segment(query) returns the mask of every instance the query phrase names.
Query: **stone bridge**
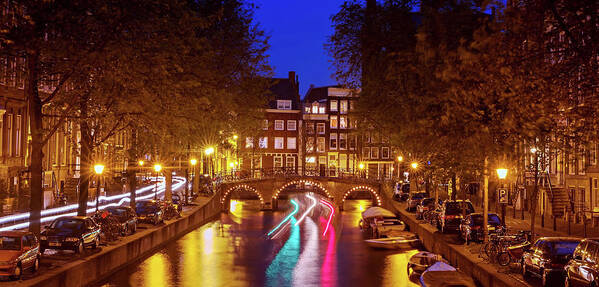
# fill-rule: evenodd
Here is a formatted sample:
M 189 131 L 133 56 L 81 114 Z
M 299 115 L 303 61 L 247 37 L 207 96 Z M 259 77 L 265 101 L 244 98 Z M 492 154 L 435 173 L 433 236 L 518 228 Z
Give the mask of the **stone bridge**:
M 378 181 L 358 178 L 315 177 L 313 176 L 291 176 L 288 175 L 269 178 L 260 178 L 248 179 L 225 182 L 220 184 L 217 191 L 219 195 L 221 204 L 223 204 L 223 210 L 229 210 L 231 196 L 237 192 L 250 192 L 255 194 L 259 199 L 264 210 L 278 209 L 278 198 L 285 197 L 290 193 L 300 191 L 312 191 L 321 195 L 329 199 L 343 211 L 343 204 L 346 198 L 356 192 L 370 192 L 373 202 L 373 206 L 381 206 L 383 198 L 381 194 L 382 190 L 382 183 Z

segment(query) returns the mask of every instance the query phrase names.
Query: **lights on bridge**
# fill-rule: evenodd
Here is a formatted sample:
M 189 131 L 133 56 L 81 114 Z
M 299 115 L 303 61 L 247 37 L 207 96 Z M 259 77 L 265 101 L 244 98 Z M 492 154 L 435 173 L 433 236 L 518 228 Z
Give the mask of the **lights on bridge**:
M 345 193 L 342 199 L 342 202 L 344 202 L 349 195 L 353 192 L 359 190 L 367 190 L 372 194 L 375 199 L 376 203 L 377 206 L 381 206 L 382 204 L 380 197 L 374 189 L 368 186 L 356 186 L 349 190 Z
M 262 204 L 264 203 L 262 195 L 254 188 L 246 184 L 239 184 L 241 185 L 236 185 L 226 190 L 221 199 L 221 204 L 224 204 L 224 202 L 228 195 L 233 191 L 239 189 L 245 189 L 249 190 L 253 192 L 259 197 L 261 205 Z
M 299 183 L 306 184 L 311 184 L 316 186 L 323 191 L 324 191 L 328 198 L 332 198 L 332 197 L 328 190 L 321 184 L 317 182 L 310 180 L 294 180 L 282 186 L 281 188 L 277 189 L 272 198 L 276 200 L 278 197 L 279 193 L 283 191 L 286 188 L 292 185 L 299 184 Z

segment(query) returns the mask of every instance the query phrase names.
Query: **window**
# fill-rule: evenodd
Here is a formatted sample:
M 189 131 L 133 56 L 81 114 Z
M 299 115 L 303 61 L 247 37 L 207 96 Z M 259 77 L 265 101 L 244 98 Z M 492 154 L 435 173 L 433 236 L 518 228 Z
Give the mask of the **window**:
M 340 111 L 338 111 L 342 114 L 347 114 L 348 110 L 348 101 L 346 100 L 341 100 L 340 103 Z
M 295 131 L 296 130 L 296 126 L 297 122 L 294 120 L 287 120 L 287 130 L 291 131 Z
M 282 168 L 283 166 L 283 157 L 280 155 L 275 155 L 273 159 L 273 164 L 274 168 Z
M 268 130 L 269 124 L 268 125 L 268 121 L 269 120 L 265 119 L 262 124 L 262 129 L 264 130 Z
M 245 146 L 247 148 L 254 148 L 254 138 L 252 137 L 246 137 L 246 141 Z
M 287 140 L 287 149 L 296 149 L 296 137 L 288 137 Z
M 315 126 L 314 123 L 308 123 L 306 129 L 308 134 L 314 134 L 314 130 Z
M 342 130 L 343 129 L 347 128 L 347 117 L 345 116 L 340 116 L 339 119 L 340 120 L 339 122 L 339 126 Z
M 338 126 L 338 120 L 337 116 L 331 116 L 330 119 L 330 128 L 332 129 L 336 129 Z
M 374 159 L 378 159 L 379 157 L 379 148 L 377 147 L 372 147 L 371 150 L 371 158 Z
M 330 136 L 330 149 L 332 150 L 336 150 L 337 148 L 337 134 L 335 133 L 331 133 Z
M 260 137 L 259 140 L 259 148 L 265 149 L 268 148 L 268 138 L 266 137 Z
M 17 115 L 16 117 L 15 128 L 16 132 L 15 141 L 15 148 L 16 156 L 20 156 L 21 154 L 21 115 Z
M 597 146 L 595 144 L 591 144 L 590 155 L 590 164 L 593 165 L 597 165 Z
M 289 168 L 294 168 L 295 166 L 295 157 L 291 156 L 287 156 L 286 159 L 285 166 Z
M 347 134 L 339 134 L 339 149 L 344 150 L 348 149 L 347 148 Z
M 593 203 L 593 211 L 598 211 L 595 209 L 599 208 L 599 179 L 597 178 L 593 178 L 592 181 L 592 198 L 594 202 Z
M 22 89 L 24 89 L 25 83 L 25 66 L 24 68 L 25 62 L 25 58 L 21 57 L 17 57 L 17 65 L 16 70 L 17 68 L 16 77 L 16 84 L 17 88 Z
M 365 159 L 369 159 L 370 157 L 370 148 L 368 147 L 364 147 L 363 150 L 363 158 Z
M 282 110 L 291 110 L 292 105 L 291 100 L 277 100 L 277 109 Z
M 337 100 L 331 100 L 330 103 L 330 111 L 337 111 L 338 109 L 338 104 Z
M 284 138 L 282 137 L 275 137 L 274 140 L 274 148 L 277 149 L 283 149 L 284 147 Z
M 275 120 L 274 129 L 277 130 L 284 130 L 284 122 L 285 124 L 284 120 Z
M 381 157 L 384 159 L 388 159 L 389 157 L 389 147 L 382 147 L 381 152 Z
M 339 156 L 339 162 L 338 166 L 339 168 L 344 170 L 347 169 L 347 154 L 343 153 L 340 153 Z
M 325 134 L 325 124 L 323 123 L 317 123 L 317 133 L 320 134 Z
M 326 113 L 325 108 L 324 106 L 319 106 L 319 114 L 325 114 Z
M 353 100 L 349 102 L 349 110 L 352 111 L 355 109 L 355 100 L 354 102 Z
M 4 136 L 4 117 L 2 116 L 0 116 L 0 156 L 3 156 L 4 154 L 3 146 Z
M 351 135 L 349 139 L 349 149 L 351 150 L 355 150 L 357 143 L 357 137 L 355 135 Z
M 2 57 L 0 60 L 0 84 L 4 85 L 5 83 L 6 85 L 6 79 L 7 67 L 8 63 L 7 61 L 7 57 Z
M 324 152 L 325 150 L 325 138 L 323 137 L 318 137 L 317 140 L 317 152 Z
M 313 137 L 309 137 L 308 139 L 307 137 L 306 148 L 306 152 L 309 153 L 314 152 L 314 139 Z
M 304 105 L 304 111 L 307 115 L 308 114 L 312 111 L 311 110 L 310 106 L 306 105 L 305 107 Z
M 12 152 L 13 141 L 12 128 L 13 120 L 12 122 L 13 115 L 11 114 L 9 114 L 7 118 L 7 133 L 8 145 L 7 143 L 8 149 L 7 154 L 8 156 L 12 156 L 13 155 Z

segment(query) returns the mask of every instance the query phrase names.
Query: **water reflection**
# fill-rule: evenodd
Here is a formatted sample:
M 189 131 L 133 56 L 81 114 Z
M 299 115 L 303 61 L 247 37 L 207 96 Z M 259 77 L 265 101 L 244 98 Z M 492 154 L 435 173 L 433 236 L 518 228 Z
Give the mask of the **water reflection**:
M 418 286 L 407 279 L 406 266 L 408 258 L 417 251 L 400 252 L 372 250 L 363 243 L 363 237 L 358 225 L 362 210 L 372 205 L 370 200 L 346 200 L 343 213 L 336 211 L 327 234 L 323 235 L 329 217 L 330 209 L 320 204 L 296 227 L 297 219 L 308 209 L 313 201 L 298 199 L 302 209 L 285 225 L 285 229 L 274 241 L 264 236 L 294 210 L 293 204 L 281 202 L 281 212 L 262 212 L 258 201 L 232 201 L 230 214 L 222 214 L 220 219 L 205 225 L 169 244 L 159 251 L 141 262 L 119 271 L 106 282 L 105 286 Z

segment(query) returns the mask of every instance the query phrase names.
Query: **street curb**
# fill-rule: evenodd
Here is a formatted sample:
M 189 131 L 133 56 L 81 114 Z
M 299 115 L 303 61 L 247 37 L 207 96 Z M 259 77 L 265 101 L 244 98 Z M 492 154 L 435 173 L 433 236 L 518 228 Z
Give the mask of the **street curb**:
M 103 247 L 100 252 L 68 263 L 61 267 L 46 272 L 26 281 L 15 282 L 10 286 L 41 286 L 48 287 L 57 286 L 64 287 L 87 286 L 102 281 L 120 269 L 147 256 L 169 242 L 216 218 L 221 213 L 222 207 L 217 196 L 214 196 L 202 206 L 195 207 L 187 214 L 178 219 L 169 222 L 157 228 L 141 231 L 131 236 L 124 238 L 122 242 L 112 246 Z

